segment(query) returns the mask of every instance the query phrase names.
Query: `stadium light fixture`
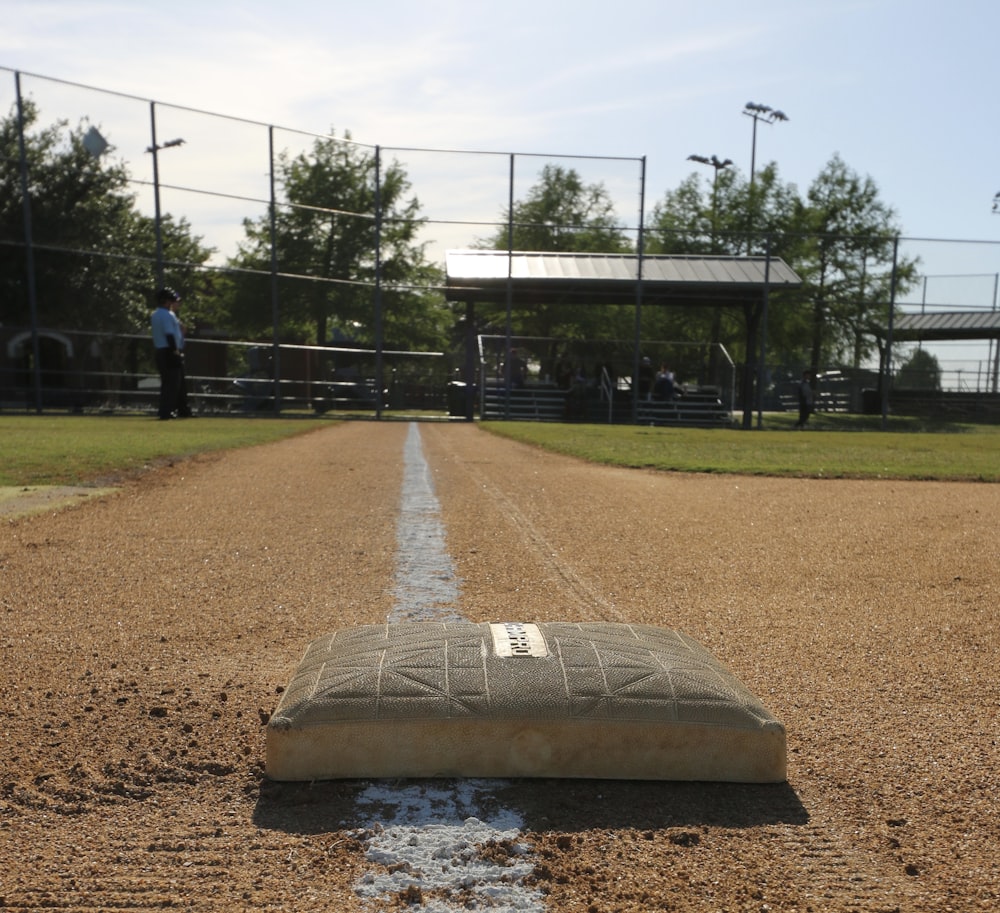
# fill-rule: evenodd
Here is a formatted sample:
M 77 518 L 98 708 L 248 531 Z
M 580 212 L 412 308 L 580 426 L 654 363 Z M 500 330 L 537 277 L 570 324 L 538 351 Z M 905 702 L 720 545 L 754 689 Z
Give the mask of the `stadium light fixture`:
M 712 248 L 714 253 L 715 245 L 715 235 L 717 228 L 717 188 L 719 173 L 722 169 L 729 167 L 733 164 L 732 160 L 728 158 L 721 160 L 714 154 L 710 157 L 692 154 L 688 156 L 688 160 L 713 167 L 714 171 L 712 190 Z
M 754 202 L 754 192 L 756 157 L 757 126 L 759 121 L 769 124 L 788 121 L 788 116 L 783 112 L 766 105 L 749 102 L 745 106 L 742 114 L 751 118 L 753 123 L 749 194 L 749 212 L 747 246 L 748 254 L 750 250 L 750 234 L 752 229 Z

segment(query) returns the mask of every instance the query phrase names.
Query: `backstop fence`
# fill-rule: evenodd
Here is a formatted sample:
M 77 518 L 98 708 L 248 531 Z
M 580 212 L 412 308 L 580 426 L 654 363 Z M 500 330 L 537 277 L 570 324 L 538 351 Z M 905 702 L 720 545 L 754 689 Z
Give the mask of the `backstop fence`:
M 156 285 L 192 282 L 204 292 L 251 272 L 257 307 L 273 313 L 271 334 L 248 339 L 223 326 L 201 326 L 188 338 L 188 380 L 203 410 L 238 411 L 353 408 L 375 412 L 395 408 L 455 411 L 455 384 L 471 382 L 461 371 L 468 361 L 460 341 L 453 352 L 424 352 L 386 343 L 386 293 L 402 291 L 441 295 L 440 274 L 422 287 L 393 285 L 380 268 L 385 227 L 377 190 L 371 208 L 339 214 L 375 225 L 370 276 L 288 270 L 272 236 L 271 263 L 260 270 L 237 266 L 235 255 L 247 241 L 248 224 L 264 231 L 277 212 L 327 205 L 323 198 L 290 204 L 276 178 L 280 164 L 311 153 L 318 141 L 361 150 L 381 169 L 398 167 L 421 204 L 412 226 L 412 243 L 423 247 L 431 264 L 442 263 L 446 249 L 494 245 L 514 228 L 510 221 L 516 202 L 527 198 L 546 165 L 572 168 L 587 185 L 601 185 L 615 206 L 618 232 L 641 252 L 653 237 L 648 203 L 668 189 L 648 189 L 645 158 L 387 147 L 267 124 L 0 68 L 0 103 L 20 125 L 27 103 L 39 112 L 39 125 L 59 124 L 63 138 L 76 129 L 90 156 L 111 157 L 126 170 L 137 209 L 156 229 L 150 244 L 123 247 L 119 238 L 77 240 L 71 219 L 31 221 L 31 200 L 38 188 L 21 135 L 19 149 L 4 148 L 6 178 L 20 181 L 24 218 L 1 223 L 0 257 L 22 277 L 0 300 L 0 406 L 7 408 L 147 409 L 157 383 L 144 320 Z M 997 313 L 1000 266 L 996 242 L 898 238 L 896 255 L 915 264 L 915 277 L 901 295 L 884 289 L 874 309 L 886 315 L 887 336 L 831 362 L 816 380 L 828 407 L 871 411 L 874 388 L 978 397 L 998 395 L 1000 333 L 995 318 L 977 335 L 892 339 L 893 314 Z M 614 381 L 632 383 L 639 352 L 662 350 L 686 372 L 683 383 L 714 388 L 727 408 L 787 409 L 795 380 L 803 366 L 775 363 L 764 326 L 759 349 L 747 354 L 755 389 L 748 389 L 741 367 L 704 354 L 726 346 L 718 339 L 683 338 L 657 343 L 636 320 L 635 338 L 622 344 L 597 338 L 573 343 L 592 377 L 608 347 L 625 366 Z M 75 275 L 80 289 L 97 264 L 123 260 L 134 276 L 137 301 L 131 326 L 103 326 L 98 318 L 74 324 L 71 302 L 48 300 L 35 283 L 41 268 Z M 284 296 L 300 286 L 362 290 L 371 308 L 327 333 L 321 346 L 281 335 Z M 173 259 L 165 253 L 164 228 L 184 221 L 212 252 L 205 263 Z M 497 359 L 481 341 L 476 384 L 480 398 Z M 536 372 L 535 381 L 556 383 L 553 366 Z M 14 299 L 31 301 L 28 315 L 14 309 Z M 503 347 L 524 330 L 507 326 Z M 353 344 L 352 331 L 373 343 Z M 933 361 L 912 357 L 920 350 L 933 355 Z M 395 340 L 407 333 L 396 323 Z

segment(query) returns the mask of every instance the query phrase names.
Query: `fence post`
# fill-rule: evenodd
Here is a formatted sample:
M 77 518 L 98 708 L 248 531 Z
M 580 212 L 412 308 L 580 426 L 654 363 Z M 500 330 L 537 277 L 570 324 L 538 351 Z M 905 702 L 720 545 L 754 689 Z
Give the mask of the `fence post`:
M 19 70 L 15 75 L 16 99 L 18 118 L 18 138 L 19 158 L 25 240 L 27 284 L 30 311 L 34 392 L 36 412 L 41 413 L 43 408 L 39 337 L 38 328 L 37 293 L 34 257 L 31 200 L 25 139 L 25 117 Z
M 281 374 L 280 353 L 278 271 L 277 250 L 277 211 L 274 138 L 274 125 L 268 127 L 269 148 L 270 226 L 270 276 L 272 312 L 272 360 L 274 413 L 277 417 L 281 412 Z
M 383 324 L 383 317 L 381 243 L 382 221 L 381 176 L 381 163 L 380 146 L 376 145 L 375 150 L 375 278 L 375 332 L 376 418 L 381 420 L 383 408 L 384 371 L 383 358 L 384 335 Z
M 764 393 L 764 385 L 766 370 L 767 325 L 768 321 L 769 291 L 771 248 L 771 235 L 767 234 L 765 238 L 765 261 L 764 284 L 760 336 L 760 345 L 757 387 L 758 419 L 757 424 L 758 431 L 763 428 L 762 419 Z
M 893 257 L 890 288 L 886 343 L 886 353 L 884 363 L 884 376 L 882 380 L 881 405 L 881 430 L 885 431 L 888 427 L 888 408 L 889 388 L 892 378 L 892 354 L 895 300 L 897 284 L 899 236 L 895 235 L 893 242 Z
M 506 312 L 505 317 L 504 383 L 504 419 L 510 419 L 510 413 L 512 378 L 512 325 L 513 283 L 512 270 L 514 235 L 514 190 L 515 168 L 515 154 L 511 153 L 509 161 L 508 215 L 507 273 L 505 299 Z
M 640 171 L 640 197 L 639 226 L 637 244 L 636 294 L 635 313 L 632 377 L 632 422 L 637 423 L 639 419 L 639 375 L 641 355 L 641 343 L 643 300 L 644 217 L 645 173 L 646 160 L 644 155 L 641 160 Z

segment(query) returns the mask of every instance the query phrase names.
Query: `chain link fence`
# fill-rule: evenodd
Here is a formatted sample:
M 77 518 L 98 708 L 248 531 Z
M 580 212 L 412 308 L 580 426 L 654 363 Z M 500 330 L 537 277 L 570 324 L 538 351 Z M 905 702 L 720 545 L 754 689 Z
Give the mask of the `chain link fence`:
M 146 296 L 159 284 L 187 281 L 195 274 L 205 294 L 234 274 L 233 257 L 246 241 L 248 223 L 266 224 L 269 213 L 289 205 L 274 182 L 278 160 L 309 153 L 319 139 L 361 148 L 382 163 L 399 165 L 421 205 L 414 237 L 432 263 L 441 264 L 447 249 L 483 245 L 504 232 L 506 214 L 531 191 L 546 164 L 575 168 L 585 183 L 603 185 L 614 204 L 622 234 L 638 246 L 651 203 L 662 191 L 645 187 L 645 159 L 386 147 L 242 119 L 19 72 L 0 69 L 0 104 L 13 113 L 28 100 L 40 111 L 40 124 L 86 128 L 89 154 L 113 159 L 126 169 L 137 209 L 156 224 L 156 244 L 126 253 L 117 245 L 80 248 L 60 223 L 29 224 L 0 238 L 0 255 L 30 271 L 32 256 L 83 276 L 95 261 L 127 258 L 129 267 L 146 278 Z M 383 280 L 284 272 L 279 258 L 255 277 L 253 294 L 276 315 L 270 337 L 245 339 L 205 321 L 188 336 L 187 373 L 192 395 L 203 412 L 382 410 L 400 409 L 454 412 L 453 389 L 466 363 L 463 340 L 451 351 L 429 353 L 389 347 L 381 336 Z M 39 297 L 28 320 L 10 319 L 9 302 L 0 302 L 0 404 L 3 408 L 150 409 L 157 381 L 145 325 L 105 331 L 90 325 L 66 326 L 51 302 Z M 872 411 L 884 376 L 900 404 L 942 394 L 979 400 L 998 395 L 1000 332 L 996 323 L 969 338 L 891 338 L 890 299 L 877 303 L 887 318 L 874 344 L 821 370 L 815 381 L 821 410 Z M 900 238 L 899 256 L 915 262 L 916 281 L 896 298 L 896 314 L 997 314 L 1000 248 L 994 242 Z M 747 391 L 741 368 L 704 353 L 718 350 L 718 340 L 680 338 L 664 342 L 647 339 L 640 328 L 633 346 L 592 339 L 576 351 L 594 372 L 601 347 L 614 349 L 613 360 L 629 363 L 637 348 L 680 365 L 693 383 L 717 388 L 721 402 L 734 409 L 749 396 L 759 410 L 789 409 L 793 386 L 805 364 L 776 364 L 765 333 L 763 358 L 752 365 L 758 388 Z M 353 343 L 350 326 L 337 327 L 326 346 L 280 337 L 282 294 L 300 285 L 362 286 L 372 303 L 367 347 Z M 176 262 L 164 256 L 160 228 L 166 220 L 183 220 L 212 252 L 205 263 Z M 538 380 L 555 381 L 556 363 L 546 352 L 536 357 Z M 474 381 L 481 389 L 498 356 L 489 352 L 478 361 L 483 374 Z M 349 213 L 357 219 L 377 220 L 378 211 Z M 137 302 L 137 313 L 149 313 L 151 298 Z M 441 293 L 431 281 L 422 293 Z

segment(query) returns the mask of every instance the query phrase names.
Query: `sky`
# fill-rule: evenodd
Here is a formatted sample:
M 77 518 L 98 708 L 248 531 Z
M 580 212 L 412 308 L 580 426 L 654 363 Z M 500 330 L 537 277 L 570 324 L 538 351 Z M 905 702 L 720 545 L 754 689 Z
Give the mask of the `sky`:
M 267 197 L 267 135 L 262 125 L 274 125 L 282 149 L 332 130 L 386 150 L 404 165 L 431 220 L 462 221 L 464 234 L 489 235 L 491 227 L 469 228 L 473 222 L 496 220 L 506 206 L 510 155 L 515 152 L 515 196 L 521 198 L 548 160 L 568 165 L 611 189 L 623 223 L 637 225 L 640 200 L 647 211 L 694 170 L 710 181 L 712 170 L 686 160 L 690 154 L 728 158 L 747 176 L 752 152 L 752 121 L 742 113 L 748 101 L 780 109 L 789 120 L 757 128 L 756 163 L 776 162 L 781 178 L 803 193 L 836 153 L 859 175 L 872 177 L 908 239 L 906 252 L 920 257 L 925 279 L 914 300 L 990 307 L 1000 266 L 1000 217 L 991 208 L 1000 187 L 1000 101 L 997 59 L 1000 7 L 996 0 L 782 0 L 691 2 L 636 0 L 626 4 L 560 0 L 343 2 L 183 0 L 160 4 L 120 0 L 0 0 L 0 105 L 7 112 L 14 101 L 13 70 L 22 72 L 22 90 L 40 104 L 43 120 L 88 118 L 106 133 L 117 153 L 149 171 L 149 101 L 156 101 L 158 140 L 183 135 L 186 146 L 159 153 L 163 183 L 209 182 L 220 195 Z M 214 238 L 209 218 L 193 227 Z M 231 119 L 199 117 L 190 112 L 214 113 Z

